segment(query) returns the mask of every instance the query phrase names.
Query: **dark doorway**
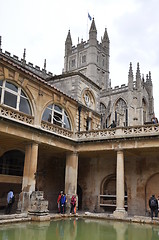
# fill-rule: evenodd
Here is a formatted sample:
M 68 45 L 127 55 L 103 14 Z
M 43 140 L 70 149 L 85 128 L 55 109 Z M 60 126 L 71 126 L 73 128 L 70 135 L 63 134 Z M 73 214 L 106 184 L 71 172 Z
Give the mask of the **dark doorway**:
M 82 210 L 82 190 L 80 186 L 80 185 L 77 184 L 77 188 L 78 202 L 78 210 Z

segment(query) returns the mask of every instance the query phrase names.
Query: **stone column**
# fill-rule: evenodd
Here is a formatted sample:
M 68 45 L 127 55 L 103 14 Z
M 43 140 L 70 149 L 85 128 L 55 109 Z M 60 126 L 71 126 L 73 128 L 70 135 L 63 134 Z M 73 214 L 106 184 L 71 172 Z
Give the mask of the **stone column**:
M 22 191 L 20 195 L 18 206 L 18 210 L 21 212 L 26 212 L 28 209 L 30 201 L 30 195 L 34 190 L 35 192 L 35 185 L 36 183 L 35 174 L 37 170 L 38 149 L 38 145 L 37 143 L 33 143 L 26 146 L 25 157 L 24 167 L 23 176 L 22 187 Z
M 77 152 L 70 152 L 72 153 L 67 153 L 66 158 L 65 178 L 65 191 L 67 198 L 67 207 L 66 211 L 69 212 L 70 206 L 70 200 L 72 196 L 77 194 L 77 182 L 78 164 L 78 156 Z
M 122 150 L 118 150 L 117 153 L 117 159 L 116 176 L 116 209 L 113 214 L 114 214 L 115 217 L 119 218 L 123 218 L 127 216 L 127 212 L 125 211 L 124 204 L 124 186 L 124 154 Z

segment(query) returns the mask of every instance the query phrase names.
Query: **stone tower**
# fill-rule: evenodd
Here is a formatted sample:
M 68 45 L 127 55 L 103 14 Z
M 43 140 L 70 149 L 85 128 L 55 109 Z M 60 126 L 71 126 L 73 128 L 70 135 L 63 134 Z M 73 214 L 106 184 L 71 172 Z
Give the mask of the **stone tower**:
M 130 63 L 127 85 L 123 84 L 120 86 L 111 87 L 111 83 L 109 77 L 109 58 L 110 42 L 106 28 L 100 44 L 97 39 L 97 31 L 94 18 L 93 19 L 90 28 L 88 41 L 84 41 L 78 42 L 77 46 L 73 46 L 70 31 L 69 29 L 65 43 L 64 70 L 63 75 L 51 77 L 49 82 L 65 93 L 72 97 L 85 106 L 89 113 L 89 109 L 101 114 L 101 127 L 106 128 L 110 126 L 113 120 L 116 122 L 116 126 L 132 126 L 144 124 L 146 122 L 150 122 L 154 112 L 153 93 L 153 86 L 150 72 L 146 76 L 146 80 L 141 76 L 139 63 L 137 63 L 137 68 L 135 78 L 133 74 L 132 63 Z
M 104 35 L 100 43 L 97 40 L 97 31 L 95 23 L 94 18 L 93 18 L 89 32 L 89 38 L 87 42 L 83 42 L 83 38 L 80 43 L 78 43 L 76 47 L 72 45 L 72 41 L 71 37 L 70 30 L 69 30 L 65 43 L 65 47 L 64 68 L 64 73 L 75 72 L 80 72 L 90 79 L 101 88 L 104 89 L 108 89 L 109 85 L 109 43 L 110 45 L 109 38 L 107 33 L 107 29 L 105 29 Z

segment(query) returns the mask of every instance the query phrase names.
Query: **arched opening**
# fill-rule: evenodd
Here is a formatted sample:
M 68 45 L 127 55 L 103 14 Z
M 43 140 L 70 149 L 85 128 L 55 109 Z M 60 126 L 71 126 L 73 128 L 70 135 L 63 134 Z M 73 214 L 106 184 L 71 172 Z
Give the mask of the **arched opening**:
M 12 150 L 4 153 L 0 158 L 0 174 L 9 175 L 19 176 L 23 176 L 24 161 L 25 155 L 24 153 L 18 150 Z
M 153 194 L 154 194 L 156 198 L 157 196 L 158 198 L 159 194 L 158 184 L 155 184 L 159 182 L 159 173 L 156 173 L 150 177 L 147 181 L 145 188 L 145 208 L 147 213 L 149 210 L 149 199 L 152 195 Z
M 115 174 L 111 174 L 103 179 L 102 183 L 101 183 L 100 206 L 101 207 L 107 212 L 111 212 L 115 211 L 116 207 L 116 176 Z M 125 191 L 125 208 L 128 209 L 127 202 L 127 189 L 126 182 L 124 187 Z
M 24 160 L 25 156 L 24 152 L 17 150 L 12 150 L 5 152 L 0 158 L 0 176 L 1 180 L 0 185 L 0 209 L 4 209 L 6 206 L 7 193 L 12 189 L 14 193 L 15 198 L 15 202 L 13 205 L 13 212 L 15 212 L 17 208 L 17 205 L 19 197 L 19 193 L 21 192 L 22 184 L 22 180 L 24 164 Z

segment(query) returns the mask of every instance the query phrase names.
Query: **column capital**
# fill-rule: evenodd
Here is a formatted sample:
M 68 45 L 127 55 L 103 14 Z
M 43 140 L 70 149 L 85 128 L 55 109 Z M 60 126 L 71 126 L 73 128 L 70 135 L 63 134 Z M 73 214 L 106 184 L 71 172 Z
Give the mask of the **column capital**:
M 117 152 L 124 152 L 124 149 L 119 147 L 116 147 L 115 150 Z
M 78 156 L 78 152 L 76 151 L 70 151 L 72 152 L 68 152 L 67 151 L 66 156 L 72 155 L 74 155 Z

